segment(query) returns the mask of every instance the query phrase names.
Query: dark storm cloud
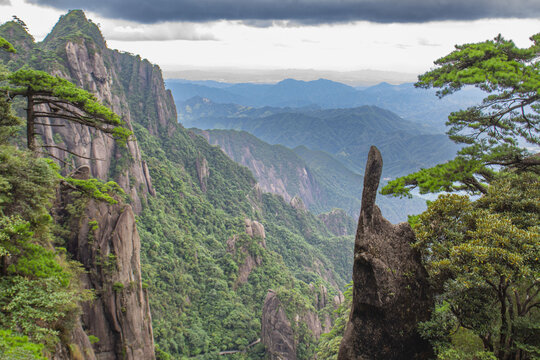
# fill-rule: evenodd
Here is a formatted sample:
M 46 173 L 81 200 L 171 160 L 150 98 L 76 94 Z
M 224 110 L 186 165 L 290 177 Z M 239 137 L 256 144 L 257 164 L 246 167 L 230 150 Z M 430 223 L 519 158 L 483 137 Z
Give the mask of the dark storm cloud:
M 153 23 L 163 21 L 190 21 L 199 22 L 226 19 L 231 20 L 262 21 L 257 24 L 263 24 L 267 20 L 288 20 L 304 24 L 336 23 L 363 20 L 384 23 L 396 22 L 405 23 L 417 23 L 441 20 L 472 20 L 486 18 L 540 18 L 540 1 L 536 0 L 151 0 L 27 0 L 28 2 L 55 7 L 65 10 L 79 8 L 95 12 L 105 17 L 126 19 L 143 23 Z

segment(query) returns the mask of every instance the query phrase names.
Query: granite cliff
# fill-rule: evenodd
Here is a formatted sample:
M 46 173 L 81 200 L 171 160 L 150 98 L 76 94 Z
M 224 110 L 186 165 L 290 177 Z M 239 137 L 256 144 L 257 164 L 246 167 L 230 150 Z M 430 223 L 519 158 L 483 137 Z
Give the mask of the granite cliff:
M 154 346 L 150 310 L 146 291 L 143 287 L 140 262 L 140 238 L 136 227 L 134 214 L 130 205 L 122 203 L 112 204 L 91 199 L 81 199 L 78 193 L 69 187 L 61 186 L 55 207 L 57 222 L 70 230 L 66 245 L 73 258 L 81 263 L 85 271 L 81 276 L 83 287 L 94 292 L 96 298 L 82 304 L 82 314 L 80 323 L 83 333 L 78 326 L 72 336 L 73 340 L 69 347 L 70 357 L 57 355 L 59 359 L 77 358 L 74 354 L 80 354 L 85 359 L 113 360 L 118 359 L 154 359 Z M 72 176 L 77 179 L 89 179 L 90 167 L 81 166 Z M 99 341 L 89 347 L 88 334 L 96 337 Z M 81 206 L 75 211 L 69 208 L 70 204 L 77 204 Z

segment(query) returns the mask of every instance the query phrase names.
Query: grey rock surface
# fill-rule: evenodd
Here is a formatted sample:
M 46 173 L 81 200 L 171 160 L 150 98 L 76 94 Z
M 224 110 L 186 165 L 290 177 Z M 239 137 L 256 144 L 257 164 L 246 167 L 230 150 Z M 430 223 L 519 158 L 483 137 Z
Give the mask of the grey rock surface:
M 421 338 L 417 331 L 417 323 L 429 319 L 433 303 L 428 281 L 428 275 L 421 262 L 419 253 L 410 246 L 415 240 L 415 235 L 407 222 L 393 225 L 383 217 L 375 202 L 383 165 L 381 155 L 377 148 L 372 145 L 367 161 L 361 210 L 355 242 L 353 277 L 353 298 L 350 316 L 340 348 L 338 360 L 394 360 L 432 359 L 434 355 L 428 342 Z

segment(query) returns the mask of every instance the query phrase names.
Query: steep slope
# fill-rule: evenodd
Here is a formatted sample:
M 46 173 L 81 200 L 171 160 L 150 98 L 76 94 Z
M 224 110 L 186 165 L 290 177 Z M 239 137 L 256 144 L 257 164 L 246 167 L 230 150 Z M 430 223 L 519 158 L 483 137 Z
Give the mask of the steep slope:
M 73 11 L 62 17 L 44 43 L 34 44 L 31 54 L 41 53 L 48 61 L 35 61 L 37 67 L 65 77 L 90 91 L 121 115 L 137 137 L 125 149 L 97 133 L 53 119 L 45 120 L 64 127 L 44 127 L 42 142 L 65 147 L 72 152 L 101 159 L 89 160 L 76 158 L 60 150 L 52 155 L 75 166 L 88 165 L 92 175 L 104 179 L 116 179 L 131 199 L 131 206 L 137 217 L 137 228 L 141 242 L 142 277 L 148 289 L 154 334 L 158 355 L 166 351 L 177 357 L 211 358 L 223 351 L 233 351 L 231 358 L 262 358 L 266 354 L 263 345 L 247 347 L 260 337 L 263 303 L 269 288 L 276 289 L 293 318 L 304 313 L 304 309 L 316 309 L 322 322 L 331 310 L 314 306 L 319 296 L 309 287 L 318 288 L 323 284 L 330 296 L 339 295 L 339 288 L 348 282 L 352 265 L 352 236 L 333 236 L 319 220 L 308 212 L 296 209 L 274 195 L 263 194 L 250 172 L 232 161 L 220 150 L 209 145 L 205 139 L 186 130 L 176 121 L 174 104 L 170 93 L 165 91 L 159 68 L 136 56 L 107 49 L 98 36 L 97 26 L 87 21 L 82 11 Z M 122 300 L 132 304 L 142 289 L 138 284 L 130 285 L 137 272 L 127 270 L 128 275 L 102 288 L 90 279 L 93 288 L 103 290 L 102 307 L 113 315 L 90 326 L 104 325 L 101 334 L 113 334 L 103 341 L 103 349 L 115 348 L 132 338 L 121 323 L 132 314 L 124 314 Z M 314 351 L 318 332 L 300 322 L 294 333 L 295 340 L 301 344 L 298 358 L 307 359 Z M 90 232 L 82 228 L 83 241 L 71 242 L 70 254 L 84 264 L 90 263 L 98 250 L 88 241 Z M 110 250 L 105 234 L 110 227 L 101 225 L 118 223 L 115 212 L 106 210 L 96 234 Z M 264 225 L 264 240 L 259 232 L 247 231 L 246 223 Z M 8 66 L 13 69 L 20 63 L 31 59 L 21 59 L 21 54 L 9 58 Z M 133 226 L 128 206 L 120 217 Z M 101 217 L 101 211 L 88 212 L 88 217 Z M 127 230 L 125 239 L 137 239 Z M 93 344 L 94 352 L 101 345 Z M 138 325 L 150 322 L 147 318 Z M 249 353 L 234 353 L 238 350 Z
M 112 204 L 85 198 L 81 192 L 62 185 L 55 206 L 55 211 L 58 224 L 70 232 L 66 240 L 66 248 L 73 255 L 73 259 L 81 263 L 85 271 L 80 277 L 83 287 L 89 291 L 93 291 L 96 295 L 92 301 L 83 303 L 81 323 L 86 333 L 98 340 L 92 348 L 97 359 L 154 359 L 154 345 L 150 311 L 146 290 L 143 287 L 140 260 L 140 239 L 135 223 L 135 218 L 131 206 L 122 203 Z M 74 179 L 88 180 L 90 171 L 89 167 L 83 166 L 72 175 Z M 88 351 L 79 345 L 79 351 L 83 354 Z M 75 357 L 76 350 L 71 346 L 71 356 Z
M 312 151 L 303 146 L 292 150 L 280 145 L 271 145 L 260 140 L 248 133 L 231 130 L 194 130 L 208 140 L 210 144 L 219 146 L 231 159 L 249 168 L 261 186 L 262 190 L 280 195 L 289 203 L 295 196 L 299 196 L 307 208 L 315 214 L 330 211 L 334 208 L 343 208 L 351 217 L 357 217 L 360 204 L 361 193 L 358 193 L 358 184 L 362 184 L 363 178 L 359 175 L 352 172 L 328 154 L 321 151 Z M 424 210 L 426 202 L 418 198 L 410 199 L 401 199 L 382 197 L 377 201 L 390 220 L 395 223 L 406 220 L 408 214 L 417 214 Z
M 98 99 L 119 115 L 131 129 L 131 113 L 126 94 L 129 89 L 123 87 L 120 78 L 121 67 L 116 64 L 118 58 L 122 58 L 122 54 L 107 49 L 105 42 L 97 26 L 86 19 L 84 12 L 75 10 L 62 17 L 42 43 L 34 44 L 33 48 L 21 54 L 9 55 L 8 68 L 15 69 L 24 63 L 71 80 L 78 86 L 95 94 Z M 43 135 L 43 144 L 47 146 L 49 154 L 63 163 L 68 163 L 72 169 L 84 165 L 90 166 L 92 176 L 105 180 L 113 177 L 130 196 L 136 214 L 141 211 L 143 202 L 151 186 L 146 177 L 138 146 L 136 141 L 129 141 L 127 148 L 119 148 L 112 139 L 100 131 L 62 120 L 45 118 L 42 122 L 51 126 L 37 126 L 37 132 Z M 155 67 L 146 61 L 142 66 L 136 73 L 142 86 L 155 90 L 148 85 Z M 19 47 L 18 39 L 9 37 L 18 26 L 17 34 L 24 30 L 19 23 L 9 22 L 0 26 L 0 35 L 11 40 Z M 170 116 L 174 117 L 174 106 L 171 101 L 171 114 L 157 114 L 158 123 L 165 123 Z M 159 98 L 169 100 L 164 94 L 165 90 L 163 86 L 158 91 Z M 67 148 L 71 152 L 84 157 L 79 157 L 57 148 Z M 160 72 L 156 80 L 162 79 Z

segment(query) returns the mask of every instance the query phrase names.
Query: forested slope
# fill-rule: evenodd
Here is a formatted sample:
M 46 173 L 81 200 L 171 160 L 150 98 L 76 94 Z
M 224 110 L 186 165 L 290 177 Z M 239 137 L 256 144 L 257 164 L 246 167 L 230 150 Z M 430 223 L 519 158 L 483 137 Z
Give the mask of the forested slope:
M 168 352 L 175 358 L 191 357 L 212 358 L 223 350 L 246 350 L 247 345 L 260 338 L 263 303 L 269 289 L 273 289 L 280 299 L 293 330 L 298 359 L 311 359 L 322 327 L 328 330 L 334 301 L 317 301 L 321 292 L 328 293 L 331 300 L 349 280 L 352 263 L 352 236 L 334 236 L 316 217 L 302 209 L 294 208 L 277 196 L 262 193 L 248 170 L 232 161 L 217 147 L 210 146 L 205 139 L 190 132 L 177 123 L 171 94 L 164 87 L 160 69 L 137 56 L 108 49 L 96 25 L 88 21 L 82 11 L 73 11 L 63 16 L 44 42 L 36 43 L 20 23 L 10 22 L 0 26 L 0 35 L 24 50 L 14 55 L 1 55 L 12 72 L 25 64 L 59 75 L 96 94 L 97 98 L 121 115 L 136 137 L 124 148 L 96 132 L 54 119 L 45 119 L 50 126 L 40 126 L 42 144 L 63 148 L 87 158 L 82 158 L 56 148 L 50 153 L 67 169 L 88 164 L 92 175 L 103 180 L 116 180 L 124 190 L 137 216 L 137 228 L 140 235 L 142 275 L 149 298 L 158 357 L 168 358 Z M 262 343 L 229 358 L 262 358 L 266 353 Z M 317 319 L 309 325 L 302 319 Z

